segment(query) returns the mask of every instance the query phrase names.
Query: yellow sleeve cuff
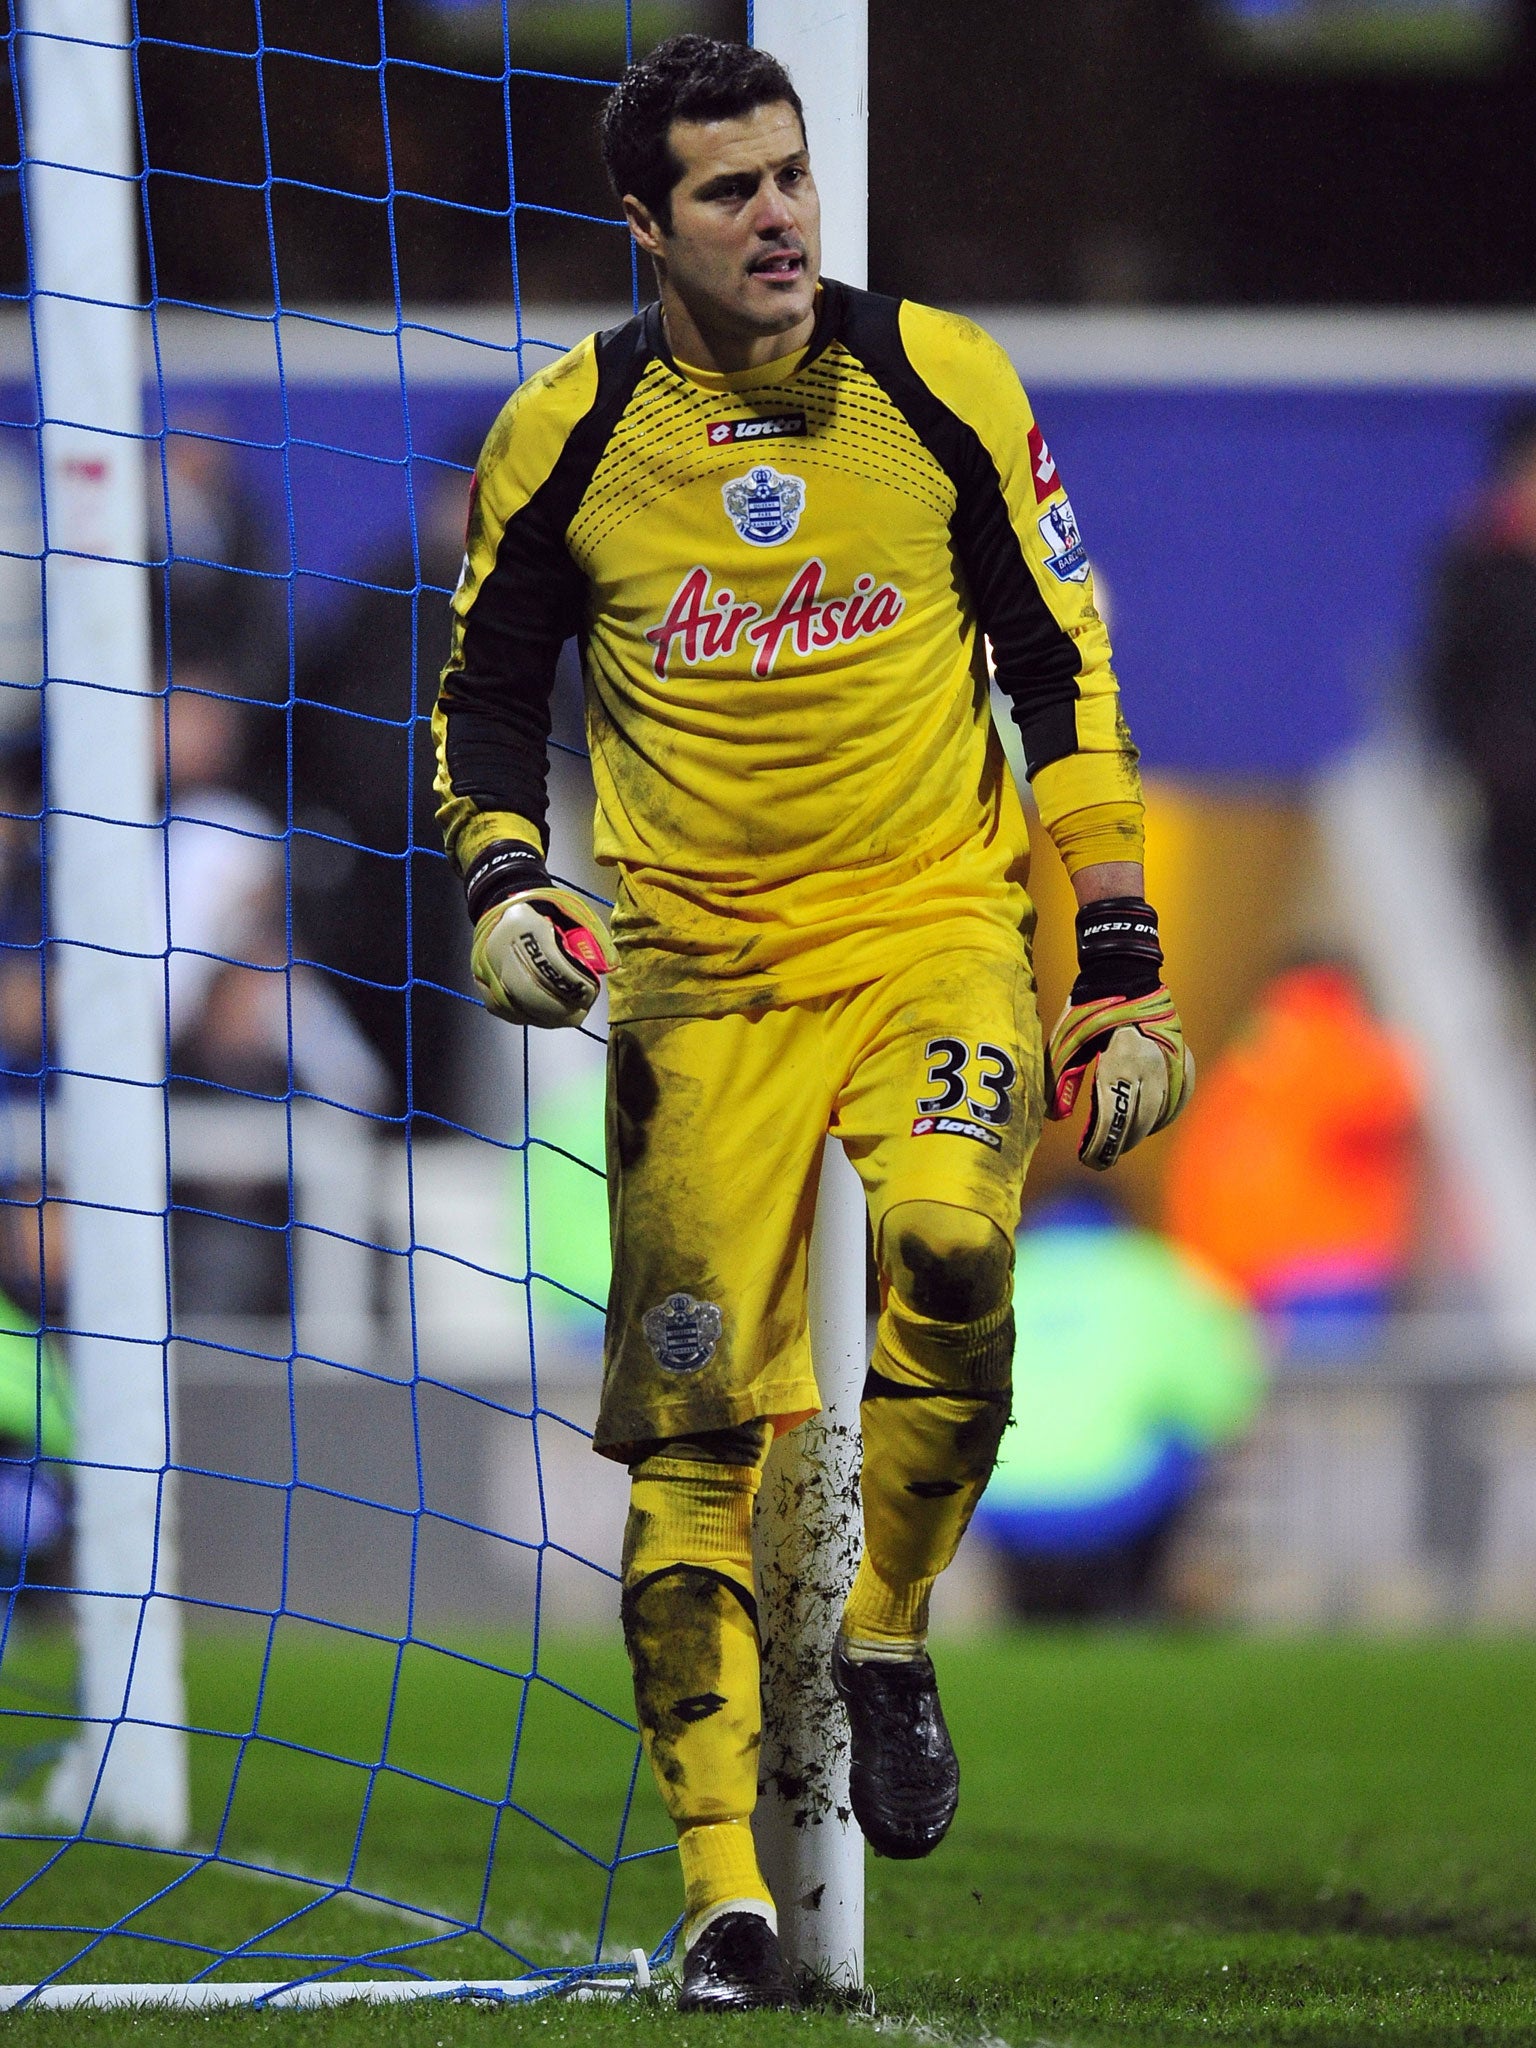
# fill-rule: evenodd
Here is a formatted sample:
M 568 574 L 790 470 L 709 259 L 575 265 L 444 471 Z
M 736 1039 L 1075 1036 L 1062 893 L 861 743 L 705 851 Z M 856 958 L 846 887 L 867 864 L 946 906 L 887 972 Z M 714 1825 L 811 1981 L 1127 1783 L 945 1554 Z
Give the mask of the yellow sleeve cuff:
M 1143 803 L 1124 800 L 1092 805 L 1053 820 L 1048 829 L 1070 876 L 1087 867 L 1108 862 L 1142 862 L 1144 858 Z
M 513 840 L 534 846 L 543 854 L 546 850 L 544 837 L 533 823 L 517 814 L 504 812 L 478 812 L 463 825 L 455 836 L 454 857 L 460 872 L 464 873 L 485 850 L 496 843 Z
M 1035 772 L 1030 785 L 1043 823 L 1054 834 L 1057 822 L 1072 813 L 1109 804 L 1141 806 L 1142 791 L 1135 751 L 1081 751 L 1050 762 Z

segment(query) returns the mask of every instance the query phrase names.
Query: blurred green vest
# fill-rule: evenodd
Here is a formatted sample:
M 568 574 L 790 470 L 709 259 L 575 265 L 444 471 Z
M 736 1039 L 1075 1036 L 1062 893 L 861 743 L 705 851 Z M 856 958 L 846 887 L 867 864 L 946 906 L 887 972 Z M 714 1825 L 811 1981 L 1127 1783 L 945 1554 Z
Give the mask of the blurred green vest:
M 67 1458 L 73 1445 L 72 1414 L 68 1387 L 51 1341 L 39 1335 L 36 1323 L 5 1295 L 0 1293 L 0 1437 L 22 1445 L 24 1454 Z
M 1014 1298 L 1017 1324 L 1012 1427 L 1006 1431 L 987 1499 L 1000 1505 L 1015 1501 L 1046 1506 L 1092 1501 L 1131 1493 L 1148 1479 L 1171 1441 L 1191 1451 L 1204 1452 L 1238 1435 L 1258 1408 L 1265 1378 L 1255 1321 L 1247 1307 L 1219 1279 L 1155 1233 L 1122 1227 L 1068 1223 L 1027 1230 L 1018 1239 Z

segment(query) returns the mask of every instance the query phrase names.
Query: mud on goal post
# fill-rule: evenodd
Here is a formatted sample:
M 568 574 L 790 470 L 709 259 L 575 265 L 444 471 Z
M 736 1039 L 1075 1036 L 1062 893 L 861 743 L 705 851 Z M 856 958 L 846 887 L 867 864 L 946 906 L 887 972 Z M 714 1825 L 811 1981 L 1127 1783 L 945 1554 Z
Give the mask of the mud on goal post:
M 763 1646 L 764 1723 L 760 1799 L 755 1826 L 763 1868 L 776 1903 L 787 1963 L 851 1990 L 863 1984 L 865 1843 L 850 1811 L 847 1725 L 829 1680 L 832 1643 L 860 1553 L 860 1399 L 867 1349 L 865 1304 L 866 1226 L 862 1187 L 837 1144 L 827 1143 L 812 1251 L 812 1340 L 823 1413 L 773 1446 L 760 1492 L 755 1534 Z M 868 0 L 757 0 L 749 18 L 752 40 L 784 62 L 802 100 L 822 211 L 823 271 L 858 288 L 868 284 Z

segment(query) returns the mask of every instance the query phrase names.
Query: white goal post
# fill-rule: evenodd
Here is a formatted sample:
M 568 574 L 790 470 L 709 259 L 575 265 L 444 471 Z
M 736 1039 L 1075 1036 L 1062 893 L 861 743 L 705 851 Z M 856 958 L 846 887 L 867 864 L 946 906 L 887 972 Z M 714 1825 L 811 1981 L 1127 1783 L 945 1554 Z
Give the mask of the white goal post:
M 865 1368 L 865 1210 L 861 1185 L 836 1144 L 829 1143 L 824 1157 L 812 1261 L 813 1354 L 824 1412 L 777 1443 L 768 1460 L 756 1523 L 757 1576 L 763 1627 L 763 1748 L 756 1832 L 765 1875 L 776 1900 L 782 1942 L 789 1967 L 850 1991 L 863 1985 L 864 1844 L 849 1805 L 847 1721 L 830 1685 L 830 1649 L 860 1552 L 860 1396 Z M 787 65 L 802 100 L 822 209 L 823 269 L 852 286 L 867 284 L 868 158 L 868 0 L 756 0 L 753 39 Z
M 128 0 L 28 0 L 21 18 L 24 138 L 43 463 L 48 923 L 57 977 L 61 1115 L 51 1120 L 49 1155 L 61 1153 L 70 1247 L 68 1351 L 76 1404 L 75 1543 L 82 1732 L 63 1755 L 49 1792 L 57 1812 L 94 1833 L 173 1846 L 185 1840 L 189 1819 L 179 1608 L 176 1603 L 169 1476 L 169 1296 L 166 1169 L 165 878 L 154 748 L 160 706 L 151 685 L 141 373 L 144 314 L 137 272 L 139 180 L 130 73 Z

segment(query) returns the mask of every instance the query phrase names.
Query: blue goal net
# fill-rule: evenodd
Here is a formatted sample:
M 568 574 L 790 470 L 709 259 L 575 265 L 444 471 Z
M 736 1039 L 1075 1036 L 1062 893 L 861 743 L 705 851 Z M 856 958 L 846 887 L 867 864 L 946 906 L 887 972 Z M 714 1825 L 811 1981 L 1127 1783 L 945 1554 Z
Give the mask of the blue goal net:
M 0 1975 L 15 1986 L 498 1983 L 520 1995 L 595 1977 L 626 1984 L 668 1958 L 676 1888 L 665 1822 L 641 1766 L 616 1618 L 625 1475 L 591 1455 L 606 1274 L 601 1027 L 530 1037 L 487 1018 L 467 976 L 468 923 L 435 829 L 429 718 L 462 548 L 468 469 L 507 392 L 586 331 L 631 310 L 638 280 L 595 150 L 600 100 L 631 51 L 681 26 L 751 33 L 727 6 L 471 0 L 40 0 L 0 9 L 10 90 L 0 101 L 0 1177 Z M 142 367 L 142 419 L 115 431 L 60 414 L 55 317 L 111 293 L 48 272 L 46 46 L 82 79 L 101 52 L 124 48 L 131 163 L 96 186 L 128 189 L 140 244 L 127 303 Z M 553 866 L 599 902 L 575 653 L 566 650 L 553 707 Z M 94 543 L 73 512 L 129 450 L 138 544 Z M 79 576 L 115 564 L 112 675 L 81 669 Z M 92 1105 L 131 1096 L 154 1202 L 111 1193 L 123 1164 Z M 146 814 L 96 811 L 127 730 L 147 745 Z M 94 824 L 151 853 L 154 904 L 109 909 L 139 868 L 79 852 Z M 154 1069 L 108 1069 L 151 975 Z M 114 1334 L 114 1292 L 145 1294 L 159 1325 Z M 135 1371 L 101 1391 L 108 1344 L 129 1343 Z M 130 1379 L 150 1408 L 123 1419 Z

